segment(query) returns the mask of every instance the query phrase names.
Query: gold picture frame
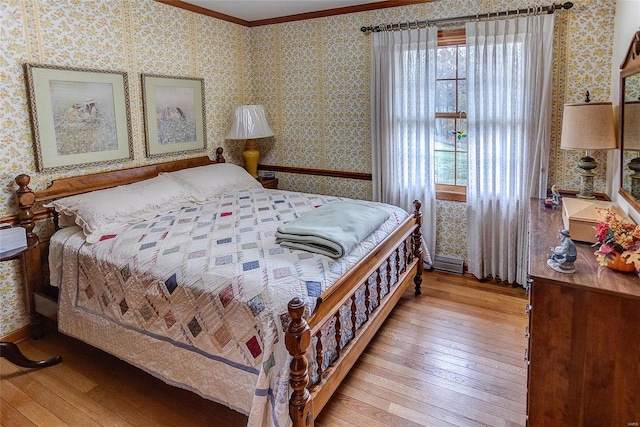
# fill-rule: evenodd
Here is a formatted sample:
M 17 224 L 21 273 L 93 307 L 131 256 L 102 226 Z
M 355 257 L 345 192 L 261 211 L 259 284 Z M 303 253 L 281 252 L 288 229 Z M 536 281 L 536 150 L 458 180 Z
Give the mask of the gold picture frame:
M 133 151 L 129 101 L 128 81 L 126 72 L 25 63 L 36 159 L 38 171 L 63 170 L 73 170 L 80 167 L 119 162 L 123 160 L 133 159 Z
M 206 122 L 204 96 L 204 78 L 177 77 L 147 74 L 142 74 L 142 85 L 146 150 L 147 157 L 153 157 L 198 152 L 204 152 L 206 145 Z

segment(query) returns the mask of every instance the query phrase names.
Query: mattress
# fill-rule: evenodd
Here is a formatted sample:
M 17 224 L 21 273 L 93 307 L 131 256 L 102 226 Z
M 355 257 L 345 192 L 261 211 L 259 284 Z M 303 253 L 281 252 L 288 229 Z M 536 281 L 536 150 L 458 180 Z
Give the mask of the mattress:
M 283 344 L 285 327 L 288 323 L 287 303 L 296 296 L 304 299 L 310 312 L 314 309 L 317 298 L 367 254 L 409 215 L 402 210 L 389 205 L 367 202 L 389 211 L 389 218 L 347 255 L 338 259 L 303 251 L 284 249 L 275 243 L 275 233 L 278 226 L 313 209 L 341 198 L 258 188 L 251 188 L 216 197 L 203 203 L 122 228 L 92 244 L 87 244 L 79 227 L 65 228 L 53 235 L 50 244 L 51 283 L 60 285 L 59 327 L 61 331 L 115 355 L 171 384 L 185 388 L 249 415 L 249 425 L 288 425 L 288 382 L 289 356 Z

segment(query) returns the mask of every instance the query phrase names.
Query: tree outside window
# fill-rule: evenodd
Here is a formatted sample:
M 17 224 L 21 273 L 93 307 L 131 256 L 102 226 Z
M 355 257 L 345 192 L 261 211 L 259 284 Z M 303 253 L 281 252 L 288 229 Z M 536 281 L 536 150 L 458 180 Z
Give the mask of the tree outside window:
M 467 186 L 467 151 L 468 146 L 466 113 L 467 109 L 466 58 L 466 45 L 455 41 L 449 45 L 446 40 L 440 39 L 437 55 L 436 94 L 435 164 L 435 180 L 436 184 L 459 186 Z

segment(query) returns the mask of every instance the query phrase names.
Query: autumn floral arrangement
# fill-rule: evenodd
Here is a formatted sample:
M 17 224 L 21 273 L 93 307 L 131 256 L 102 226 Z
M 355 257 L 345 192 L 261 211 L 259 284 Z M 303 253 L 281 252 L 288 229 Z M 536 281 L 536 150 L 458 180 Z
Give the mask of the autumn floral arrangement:
M 621 219 L 615 212 L 607 208 L 596 208 L 602 220 L 598 222 L 595 228 L 596 237 L 600 245 L 595 254 L 598 261 L 601 265 L 606 266 L 610 264 L 616 257 L 621 257 L 626 264 L 633 264 L 636 271 L 640 273 L 640 226 L 628 220 Z

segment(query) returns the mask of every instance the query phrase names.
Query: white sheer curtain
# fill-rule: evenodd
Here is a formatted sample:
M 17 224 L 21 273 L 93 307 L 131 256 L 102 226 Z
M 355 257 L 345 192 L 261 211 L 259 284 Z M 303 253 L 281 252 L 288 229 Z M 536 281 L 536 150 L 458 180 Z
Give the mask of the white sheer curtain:
M 437 28 L 426 28 L 409 30 L 373 33 L 371 95 L 373 200 L 392 204 L 413 212 L 413 200 L 418 199 L 422 201 L 423 225 L 423 236 L 430 254 L 435 254 L 436 217 L 433 148 L 435 123 L 435 92 Z
M 526 280 L 528 252 L 528 209 L 530 197 L 545 197 L 546 192 L 550 135 L 552 52 L 554 15 L 540 15 L 511 19 L 468 23 L 466 27 L 468 63 L 469 109 L 468 113 L 469 167 L 467 194 L 468 231 L 467 240 L 469 272 L 479 278 L 490 277 L 524 284 Z

